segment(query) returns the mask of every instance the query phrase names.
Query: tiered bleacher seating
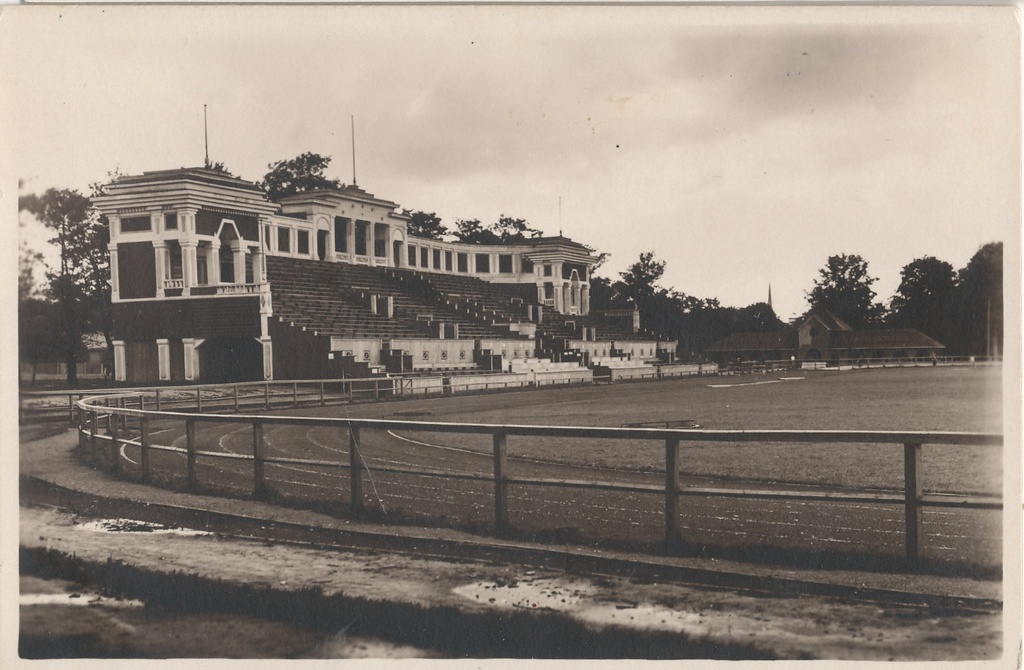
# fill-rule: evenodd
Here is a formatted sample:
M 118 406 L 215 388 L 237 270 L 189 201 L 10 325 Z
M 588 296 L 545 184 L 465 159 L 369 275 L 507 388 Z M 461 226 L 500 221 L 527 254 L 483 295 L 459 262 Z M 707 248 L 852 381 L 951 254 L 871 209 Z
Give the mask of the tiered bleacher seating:
M 473 277 L 418 272 L 410 269 L 392 269 L 387 273 L 411 292 L 436 305 L 455 312 L 460 318 L 460 329 L 467 328 L 474 332 L 478 330 L 473 323 L 486 329 L 476 337 L 520 337 L 517 333 L 509 330 L 508 325 L 528 321 L 527 302 L 517 291 L 503 285 L 490 283 Z
M 346 337 L 405 338 L 435 338 L 439 336 L 439 323 L 445 323 L 445 338 L 453 339 L 453 326 L 457 323 L 459 340 L 509 336 L 507 328 L 491 327 L 441 301 L 431 302 L 402 284 L 381 268 L 340 263 L 329 263 L 269 255 L 266 260 L 275 317 L 316 332 Z M 388 317 L 387 298 L 392 300 L 393 316 Z M 370 307 L 376 295 L 376 314 Z

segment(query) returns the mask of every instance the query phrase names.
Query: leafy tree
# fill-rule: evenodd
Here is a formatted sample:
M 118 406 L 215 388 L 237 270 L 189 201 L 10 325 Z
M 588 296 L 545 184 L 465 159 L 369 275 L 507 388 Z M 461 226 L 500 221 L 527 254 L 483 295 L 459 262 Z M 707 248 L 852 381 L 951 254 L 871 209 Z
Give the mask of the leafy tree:
M 958 275 L 959 282 L 955 292 L 955 322 L 959 331 L 956 346 L 957 353 L 968 355 L 1000 355 L 1003 349 L 1003 243 L 988 243 L 980 248 Z
M 787 325 L 777 317 L 772 307 L 765 302 L 760 302 L 741 308 L 726 308 L 730 312 L 731 328 L 730 332 L 780 332 L 787 329 Z
M 842 254 L 829 257 L 826 266 L 820 270 L 820 276 L 807 296 L 812 310 L 827 309 L 855 329 L 875 326 L 880 323 L 884 310 L 881 304 L 873 302 L 876 292 L 871 288 L 876 279 L 868 274 L 867 262 L 858 255 L 849 255 Z
M 407 227 L 409 234 L 419 237 L 437 240 L 442 240 L 450 232 L 443 224 L 441 219 L 433 212 L 415 211 L 411 212 L 406 211 L 411 217 Z
M 330 179 L 324 173 L 331 161 L 330 157 L 308 152 L 302 154 L 291 160 L 282 160 L 268 165 L 269 171 L 258 185 L 265 190 L 269 199 L 275 202 L 300 192 L 319 189 L 329 189 L 341 187 L 338 179 Z
M 890 303 L 890 321 L 895 327 L 917 329 L 947 345 L 951 345 L 952 326 L 954 306 L 953 301 L 956 284 L 956 274 L 952 265 L 930 256 L 914 259 L 902 269 L 900 284 Z
M 633 263 L 626 271 L 620 273 L 624 295 L 632 299 L 637 306 L 643 309 L 643 303 L 649 302 L 653 297 L 658 289 L 657 284 L 663 276 L 666 265 L 665 261 L 656 261 L 653 252 L 642 252 L 637 262 Z
M 60 268 L 46 274 L 49 282 L 48 295 L 57 302 L 61 337 L 61 350 L 67 366 L 67 383 L 72 386 L 77 383 L 77 362 L 81 354 L 83 335 L 93 329 L 102 330 L 108 344 L 108 357 L 112 355 L 109 312 L 109 229 L 97 216 L 88 197 L 74 190 L 51 189 L 40 196 L 33 194 L 19 198 L 20 209 L 31 213 L 56 235 L 51 240 L 60 250 Z
M 65 338 L 62 332 L 60 315 L 57 303 L 35 296 L 19 300 L 18 312 L 19 359 L 32 365 L 31 384 L 35 384 L 38 365 L 42 362 L 52 361 L 61 357 L 65 344 Z
M 459 242 L 475 244 L 496 244 L 522 242 L 530 238 L 535 238 L 543 235 L 542 231 L 531 228 L 524 219 L 501 215 L 496 223 L 486 227 L 477 219 L 457 220 L 454 235 Z
M 19 244 L 18 298 L 19 302 L 40 296 L 35 272 L 38 267 L 45 267 L 43 254 L 30 249 L 22 239 Z
M 531 228 L 525 219 L 509 217 L 503 214 L 499 218 L 497 222 L 490 227 L 490 230 L 494 232 L 502 243 L 519 242 L 525 241 L 528 238 L 536 238 L 542 236 L 542 231 Z
M 458 242 L 477 244 L 498 244 L 501 239 L 491 229 L 485 228 L 481 222 L 477 219 L 460 219 L 455 222 L 456 228 L 454 234 Z

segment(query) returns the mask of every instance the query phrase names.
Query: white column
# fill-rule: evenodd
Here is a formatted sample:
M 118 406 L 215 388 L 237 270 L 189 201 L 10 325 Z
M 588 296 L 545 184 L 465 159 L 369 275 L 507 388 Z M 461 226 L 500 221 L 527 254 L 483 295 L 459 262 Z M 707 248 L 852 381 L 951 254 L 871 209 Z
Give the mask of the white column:
M 197 210 L 193 209 L 187 209 L 178 211 L 178 220 L 179 230 L 182 234 L 190 236 L 194 235 L 196 231 L 196 214 Z
M 171 376 L 170 371 L 170 360 L 169 339 L 156 339 L 157 346 L 159 378 L 162 381 L 170 380 Z
M 182 253 L 182 263 L 183 295 L 190 295 L 190 287 L 197 286 L 197 242 L 193 239 L 183 239 L 180 241 Z
M 536 286 L 537 290 L 537 300 L 538 304 L 543 304 L 544 299 L 545 301 L 544 286 L 542 282 Z
M 116 215 L 108 215 L 108 220 L 111 242 L 115 242 L 119 236 L 120 228 L 120 218 Z
M 195 340 L 192 338 L 182 338 L 184 366 L 184 373 L 186 381 L 194 381 L 197 377 L 196 372 L 198 368 L 198 360 L 193 360 L 198 358 L 195 348 Z
M 374 257 L 374 224 L 371 222 L 366 222 L 366 255 L 370 260 L 371 264 L 375 264 Z
M 164 297 L 164 283 L 167 276 L 167 248 L 166 243 L 162 240 L 153 240 L 155 264 L 156 286 L 156 297 L 160 298 Z
M 113 302 L 119 300 L 119 281 L 118 258 L 117 243 L 109 243 L 108 248 L 110 256 L 110 276 L 111 298 Z
M 262 247 L 258 247 L 252 250 L 253 276 L 254 283 L 259 284 L 265 283 L 264 261 L 265 255 Z
M 393 246 L 392 229 L 390 225 L 385 225 L 385 234 L 384 238 L 386 267 L 395 267 L 397 264 L 393 258 Z
M 590 313 L 590 308 L 589 304 L 590 296 L 590 292 L 589 285 L 582 285 L 580 291 L 581 291 L 580 302 L 580 314 L 586 315 Z
M 267 381 L 273 379 L 273 368 L 272 343 L 271 338 L 268 336 L 259 338 L 263 351 L 263 361 L 264 377 Z
M 233 283 L 238 284 L 245 284 L 245 268 L 246 248 L 244 244 L 240 239 L 232 243 L 233 265 L 234 272 Z
M 114 349 L 114 375 L 115 381 L 126 381 L 126 359 L 125 342 L 120 340 L 115 340 L 112 342 Z
M 163 212 L 150 212 L 151 222 L 151 229 L 154 234 L 160 234 L 163 230 Z
M 214 239 L 211 243 L 206 255 L 205 259 L 207 271 L 207 279 L 209 284 L 215 284 L 222 283 L 223 279 L 220 276 L 219 259 L 219 252 L 221 244 L 219 239 Z M 294 249 L 294 245 L 290 248 Z
M 346 222 L 346 249 L 349 256 L 354 262 L 356 243 L 355 244 L 356 236 L 355 231 L 356 227 L 356 223 L 355 219 L 349 218 Z

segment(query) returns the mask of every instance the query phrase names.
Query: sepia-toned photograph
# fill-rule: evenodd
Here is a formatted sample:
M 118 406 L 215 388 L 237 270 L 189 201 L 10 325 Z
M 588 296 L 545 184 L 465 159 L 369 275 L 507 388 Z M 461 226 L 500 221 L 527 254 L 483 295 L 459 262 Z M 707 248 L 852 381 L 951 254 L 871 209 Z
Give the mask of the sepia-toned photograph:
M 1017 6 L 349 5 L 84 5 L 0 7 L 0 198 L 8 240 L 3 408 L 1 666 L 17 667 L 121 659 L 356 660 L 357 664 L 525 661 L 974 661 L 985 667 L 1017 668 L 1021 639 L 1021 27 Z

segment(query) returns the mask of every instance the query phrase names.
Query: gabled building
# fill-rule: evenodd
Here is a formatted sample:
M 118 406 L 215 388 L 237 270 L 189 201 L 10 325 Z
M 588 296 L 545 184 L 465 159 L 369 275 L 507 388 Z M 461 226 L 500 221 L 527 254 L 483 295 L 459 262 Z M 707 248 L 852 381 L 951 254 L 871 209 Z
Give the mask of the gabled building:
M 878 329 L 856 330 L 827 310 L 816 310 L 791 329 L 780 332 L 741 332 L 728 335 L 706 350 L 706 354 L 723 364 L 738 360 L 751 361 L 783 360 L 820 361 L 901 358 L 928 358 L 939 354 L 945 346 L 916 329 Z

